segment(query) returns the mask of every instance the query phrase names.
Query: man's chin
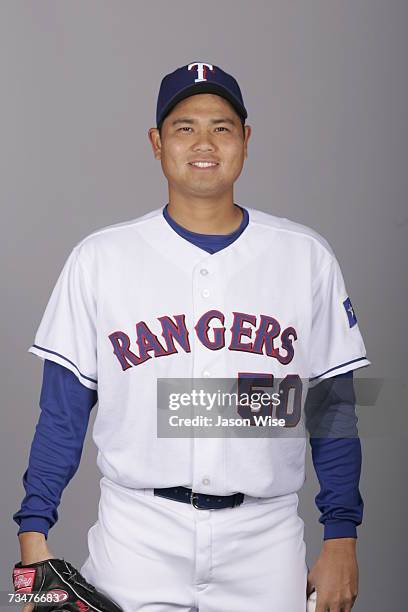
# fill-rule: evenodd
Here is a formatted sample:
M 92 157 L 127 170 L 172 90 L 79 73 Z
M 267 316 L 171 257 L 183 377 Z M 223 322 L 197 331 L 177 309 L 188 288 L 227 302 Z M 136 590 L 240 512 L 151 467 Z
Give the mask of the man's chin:
M 211 198 L 215 198 L 222 197 L 225 193 L 224 189 L 196 188 L 191 188 L 187 190 L 188 194 L 193 197 Z

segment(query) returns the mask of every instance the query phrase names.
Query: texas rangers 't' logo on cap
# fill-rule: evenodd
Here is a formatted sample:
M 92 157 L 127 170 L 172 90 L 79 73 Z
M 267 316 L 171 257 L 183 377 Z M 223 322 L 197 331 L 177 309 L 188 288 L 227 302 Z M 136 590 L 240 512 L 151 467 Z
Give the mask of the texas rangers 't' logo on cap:
M 194 82 L 202 82 L 207 80 L 206 76 L 207 70 L 208 69 L 212 71 L 214 71 L 214 69 L 213 65 L 205 63 L 196 62 L 188 65 L 188 71 L 192 70 L 196 67 L 197 68 L 198 78 L 196 78 Z

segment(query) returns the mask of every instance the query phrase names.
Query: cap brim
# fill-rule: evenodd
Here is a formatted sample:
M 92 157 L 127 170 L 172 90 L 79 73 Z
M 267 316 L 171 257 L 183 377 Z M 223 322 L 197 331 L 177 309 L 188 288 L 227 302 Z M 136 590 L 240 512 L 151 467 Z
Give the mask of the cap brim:
M 164 119 L 175 106 L 182 100 L 190 96 L 202 93 L 212 93 L 220 96 L 228 100 L 232 105 L 238 114 L 245 120 L 247 117 L 247 112 L 244 106 L 225 88 L 215 83 L 206 81 L 195 85 L 191 85 L 180 91 L 171 99 L 162 111 L 160 120 L 159 121 L 157 127 L 161 125 Z

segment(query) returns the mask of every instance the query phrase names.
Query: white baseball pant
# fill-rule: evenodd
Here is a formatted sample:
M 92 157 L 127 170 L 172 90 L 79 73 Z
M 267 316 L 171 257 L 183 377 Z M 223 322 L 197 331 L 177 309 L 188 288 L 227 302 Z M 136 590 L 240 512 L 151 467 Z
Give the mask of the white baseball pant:
M 103 476 L 100 482 L 101 492 L 97 520 L 88 533 L 89 556 L 80 570 L 86 579 L 122 607 L 125 612 L 169 612 L 174 609 L 180 612 L 306 612 L 306 593 L 307 567 L 305 559 L 304 524 L 297 512 L 298 495 L 294 493 L 272 498 L 247 497 L 239 507 L 211 510 L 196 509 L 191 505 L 153 495 L 153 489 L 133 489 L 124 487 Z

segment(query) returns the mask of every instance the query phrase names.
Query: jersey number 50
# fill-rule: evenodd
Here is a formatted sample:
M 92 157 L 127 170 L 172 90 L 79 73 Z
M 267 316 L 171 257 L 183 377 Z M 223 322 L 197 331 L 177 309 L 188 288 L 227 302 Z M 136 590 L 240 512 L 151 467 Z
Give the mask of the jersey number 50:
M 240 372 L 238 375 L 238 395 L 239 399 L 244 393 L 248 398 L 248 402 L 244 405 L 239 402 L 237 406 L 239 415 L 243 418 L 250 419 L 252 425 L 256 425 L 253 419 L 254 413 L 251 403 L 262 404 L 255 414 L 262 416 L 269 416 L 285 420 L 285 427 L 296 427 L 301 417 L 302 391 L 302 382 L 300 376 L 293 374 L 289 374 L 279 382 L 278 392 L 274 394 L 274 397 L 278 396 L 277 401 L 271 397 L 269 402 L 260 402 L 259 398 L 261 394 L 266 395 L 265 388 L 273 388 L 275 380 L 273 374 L 267 373 L 244 373 Z M 276 414 L 272 415 L 275 407 Z

